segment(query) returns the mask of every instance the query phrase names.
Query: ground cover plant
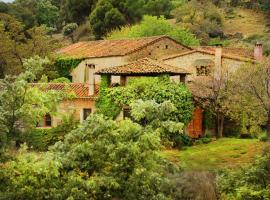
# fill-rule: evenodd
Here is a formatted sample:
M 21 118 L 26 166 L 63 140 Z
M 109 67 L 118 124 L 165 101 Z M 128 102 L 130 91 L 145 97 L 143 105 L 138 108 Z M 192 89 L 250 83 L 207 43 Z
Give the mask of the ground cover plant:
M 212 142 L 208 144 L 204 144 L 192 146 L 180 151 L 176 150 L 168 150 L 164 151 L 164 156 L 172 161 L 177 163 L 185 169 L 188 170 L 208 170 L 213 171 L 226 168 L 231 168 L 235 169 L 246 164 L 251 163 L 256 156 L 261 154 L 268 143 L 263 143 L 256 139 L 242 139 L 228 138 L 224 138 Z

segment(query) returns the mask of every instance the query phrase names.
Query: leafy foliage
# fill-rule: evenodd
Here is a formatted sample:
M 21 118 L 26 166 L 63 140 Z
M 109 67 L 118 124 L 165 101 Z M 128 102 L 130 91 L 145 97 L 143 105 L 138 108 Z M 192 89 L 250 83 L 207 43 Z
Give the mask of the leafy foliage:
M 170 101 L 176 108 L 171 117 L 173 121 L 181 122 L 187 124 L 190 120 L 192 116 L 193 108 L 192 93 L 182 84 L 178 84 L 172 81 L 167 77 L 149 78 L 144 78 L 134 79 L 133 81 L 129 81 L 128 85 L 124 87 L 120 87 L 112 88 L 108 90 L 108 95 L 112 100 L 114 102 L 120 106 L 128 106 L 135 101 L 140 99 L 145 101 L 146 100 L 153 100 L 158 103 L 162 103 L 166 101 Z
M 38 24 L 44 24 L 48 27 L 52 27 L 56 28 L 58 24 L 59 18 L 59 12 L 57 7 L 53 5 L 51 1 L 49 0 L 42 0 L 38 3 L 37 8 L 37 16 L 36 16 Z
M 209 41 L 209 37 L 223 37 L 223 30 L 222 32 L 224 18 L 221 11 L 215 5 L 208 1 L 202 1 L 192 0 L 181 6 L 175 9 L 173 12 L 176 18 L 176 21 L 181 24 L 180 25 L 185 27 L 192 31 L 197 37 L 202 39 L 205 44 Z
M 67 24 L 64 28 L 63 26 L 63 33 L 65 36 L 69 36 L 74 44 L 74 41 L 75 43 L 73 35 L 74 31 L 78 28 L 78 25 L 75 23 L 71 23 Z
M 56 69 L 60 77 L 63 77 L 70 78 L 70 76 L 71 70 L 78 66 L 82 61 L 84 59 L 72 58 L 57 58 L 55 61 L 54 65 L 56 66 Z
M 64 140 L 64 136 L 76 128 L 77 128 L 78 124 L 78 123 L 72 115 L 69 116 L 65 116 L 63 119 L 61 124 L 56 127 L 49 129 L 42 129 L 36 128 L 20 134 L 19 139 L 20 143 L 25 143 L 32 149 L 40 151 L 44 151 L 48 150 L 48 147 L 55 144 L 56 142 Z
M 148 16 L 144 16 L 143 20 L 138 24 L 133 26 L 123 27 L 119 30 L 115 30 L 110 33 L 107 37 L 109 39 L 114 39 L 135 38 L 146 37 L 151 36 L 166 35 L 185 45 L 190 46 L 194 46 L 199 45 L 199 41 L 188 29 L 180 28 L 171 24 L 163 17 Z
M 11 137 L 16 140 L 17 135 L 23 127 L 26 131 L 27 129 L 35 127 L 42 117 L 49 113 L 53 112 L 56 108 L 57 103 L 64 97 L 58 92 L 52 90 L 47 92 L 42 91 L 40 88 L 31 86 L 27 81 L 33 81 L 36 79 L 37 75 L 42 69 L 43 65 L 49 60 L 38 57 L 35 57 L 24 61 L 24 65 L 26 72 L 21 74 L 17 77 L 11 76 L 7 76 L 0 81 L 0 112 L 0 120 L 1 134 L 7 134 L 8 137 Z
M 96 111 L 97 113 L 101 113 L 105 116 L 109 118 L 114 119 L 120 114 L 121 110 L 122 109 L 107 96 L 107 89 L 109 86 L 109 77 L 105 75 L 102 75 L 101 77 L 101 81 L 99 95 L 98 99 L 96 101 Z
M 48 154 L 42 159 L 29 158 L 29 157 L 20 158 L 16 161 L 10 163 L 4 167 L 0 168 L 1 180 L 0 191 L 0 195 L 6 199 L 36 199 L 40 198 L 57 199 L 94 199 L 98 200 L 115 199 L 149 199 L 168 200 L 170 199 L 173 187 L 165 176 L 165 171 L 168 166 L 158 153 L 160 146 L 160 140 L 158 132 L 151 130 L 145 129 L 139 125 L 126 120 L 119 123 L 114 121 L 105 119 L 99 115 L 91 115 L 83 125 L 66 136 L 65 140 L 56 144 L 51 152 L 53 154 Z
M 247 63 L 249 64 L 244 65 L 237 70 L 233 76 L 228 87 L 227 93 L 224 94 L 229 97 L 223 106 L 227 109 L 229 115 L 234 119 L 244 122 L 244 126 L 249 129 L 250 127 L 259 125 L 266 124 L 267 128 L 267 134 L 270 135 L 270 107 L 269 88 L 269 62 L 268 57 L 265 61 L 255 64 Z
M 270 197 L 270 155 L 267 151 L 266 154 L 258 158 L 254 164 L 243 168 L 235 172 L 229 171 L 225 172 L 219 176 L 219 188 L 228 199 L 246 200 L 250 200 L 269 199 Z
M 0 77 L 4 78 L 5 75 L 17 75 L 23 71 L 23 60 L 32 56 L 36 55 L 44 57 L 50 54 L 57 46 L 57 42 L 52 39 L 46 35 L 46 27 L 34 27 L 30 29 L 25 29 L 22 23 L 18 22 L 12 17 L 8 15 L 4 14 L 0 14 L 0 47 L 1 45 L 0 54 Z M 49 67 L 45 72 L 46 75 L 51 71 Z

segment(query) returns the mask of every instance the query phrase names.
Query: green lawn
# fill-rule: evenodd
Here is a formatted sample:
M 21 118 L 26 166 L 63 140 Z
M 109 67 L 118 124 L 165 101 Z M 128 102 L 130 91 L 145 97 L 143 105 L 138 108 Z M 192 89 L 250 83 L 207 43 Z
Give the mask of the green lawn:
M 179 151 L 180 150 L 167 150 L 163 152 L 164 156 L 175 163 L 179 163 L 181 167 L 187 170 L 212 170 L 226 168 L 235 168 L 252 162 L 253 159 L 263 151 L 263 149 L 270 143 L 264 143 L 259 141 L 255 139 L 242 139 L 224 138 L 210 143 L 189 147 L 187 149 Z

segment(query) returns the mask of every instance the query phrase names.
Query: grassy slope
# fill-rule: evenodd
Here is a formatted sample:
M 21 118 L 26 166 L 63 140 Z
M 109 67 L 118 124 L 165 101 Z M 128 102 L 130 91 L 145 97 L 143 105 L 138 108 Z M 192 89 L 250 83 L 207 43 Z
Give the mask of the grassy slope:
M 224 23 L 224 30 L 225 34 L 230 34 L 241 33 L 246 37 L 256 34 L 266 34 L 268 29 L 266 26 L 267 22 L 267 17 L 264 13 L 258 12 L 257 12 L 247 9 L 238 8 L 234 10 L 236 14 L 234 18 L 230 19 L 226 19 Z
M 185 150 L 180 151 L 176 150 L 170 150 L 164 151 L 164 155 L 170 160 L 174 162 L 179 163 L 184 169 L 195 170 L 212 170 L 226 168 L 235 168 L 249 163 L 253 160 L 255 156 L 259 155 L 268 144 L 260 142 L 254 139 L 239 139 L 226 138 L 206 144 L 190 147 Z

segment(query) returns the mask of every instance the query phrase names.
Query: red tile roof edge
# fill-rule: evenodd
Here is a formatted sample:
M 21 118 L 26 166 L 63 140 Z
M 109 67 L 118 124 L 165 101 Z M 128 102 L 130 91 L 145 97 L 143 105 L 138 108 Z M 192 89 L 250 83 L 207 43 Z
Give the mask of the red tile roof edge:
M 198 52 L 212 55 L 215 55 L 215 52 L 211 51 L 209 51 L 201 49 L 193 49 L 193 50 L 178 54 L 175 54 L 161 59 L 163 60 L 167 60 L 175 58 L 180 57 L 191 54 Z M 255 62 L 256 60 L 254 59 L 238 56 L 227 54 L 222 54 L 222 58 L 226 58 L 240 61 L 249 62 Z
M 76 96 L 75 95 L 75 99 L 92 99 L 94 100 L 97 96 L 98 91 L 95 92 L 95 95 L 88 95 L 89 89 L 89 84 L 79 83 L 30 83 L 31 86 L 36 87 L 41 86 L 39 87 L 45 86 L 45 89 L 48 90 L 56 90 L 60 91 L 66 89 L 66 85 L 67 87 L 71 86 L 70 91 L 70 92 L 74 92 Z

